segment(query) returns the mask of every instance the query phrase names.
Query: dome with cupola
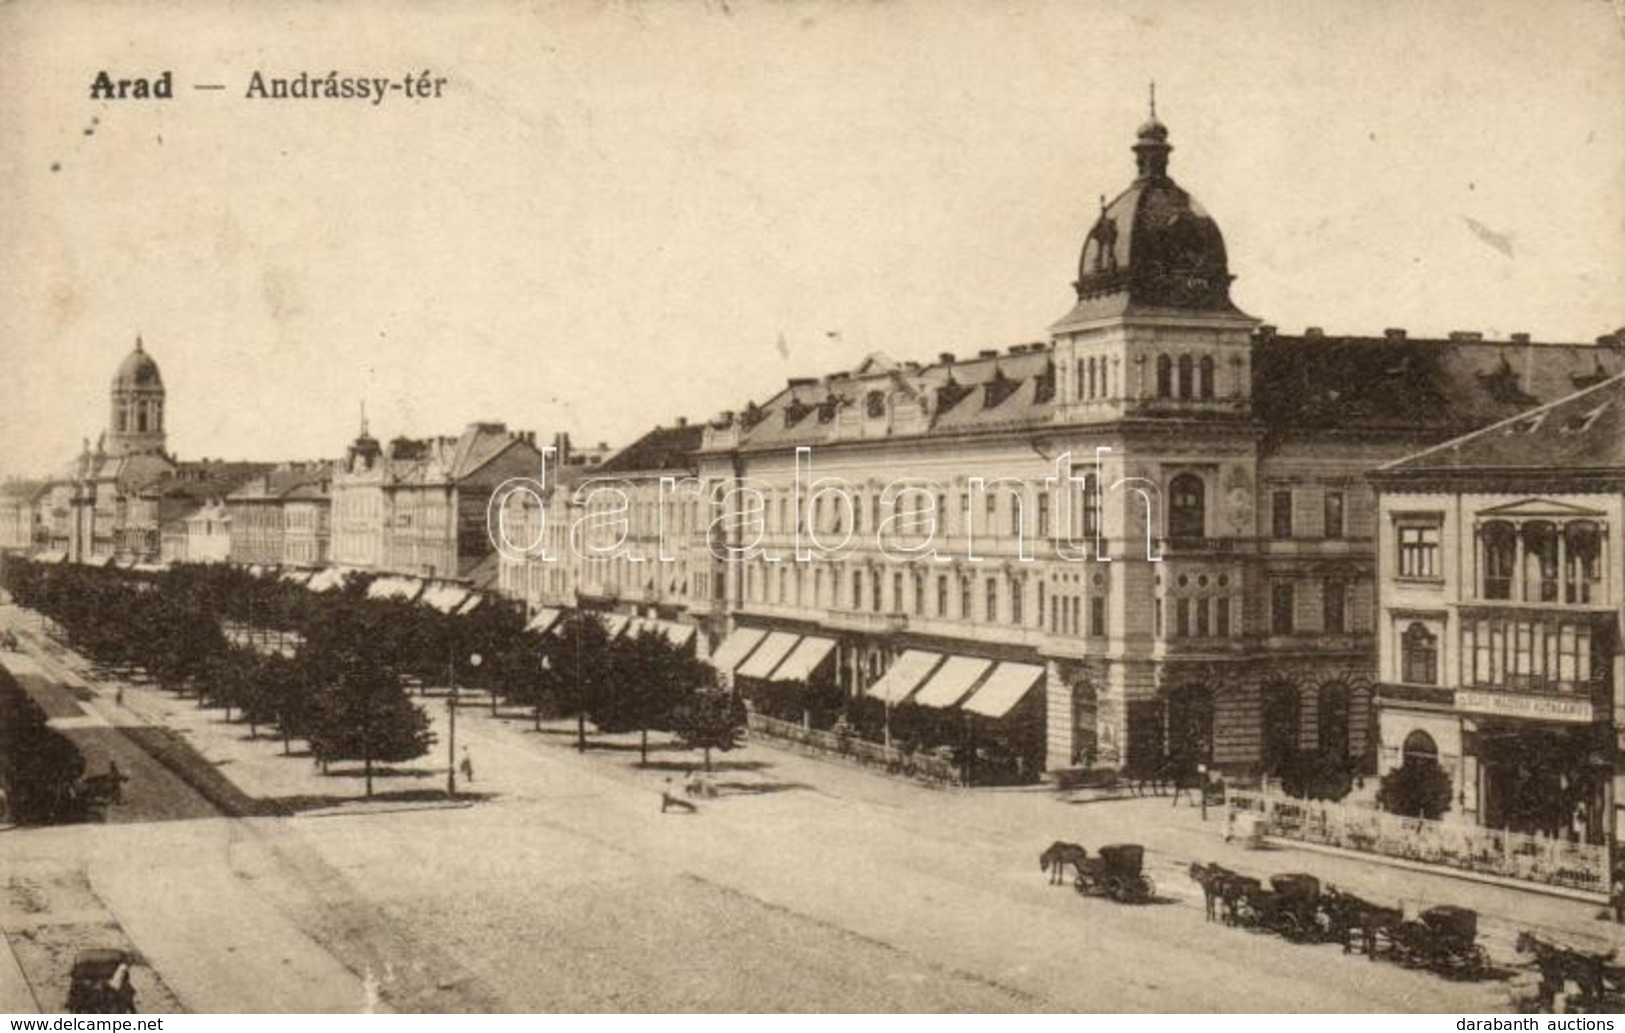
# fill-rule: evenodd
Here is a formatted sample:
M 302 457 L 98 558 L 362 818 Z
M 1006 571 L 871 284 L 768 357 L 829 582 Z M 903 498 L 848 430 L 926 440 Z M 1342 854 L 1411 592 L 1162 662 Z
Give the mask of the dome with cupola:
M 121 456 L 148 453 L 162 454 L 165 450 L 164 414 L 166 393 L 157 364 L 145 350 L 139 335 L 133 351 L 119 365 L 111 384 L 107 451 L 110 456 Z
M 117 390 L 123 388 L 162 388 L 162 381 L 158 365 L 144 349 L 141 339 L 138 335 L 133 351 L 126 357 L 118 368 L 113 381 L 113 388 Z
M 1100 211 L 1085 237 L 1074 287 L 1078 303 L 1062 324 L 1162 310 L 1241 315 L 1229 298 L 1230 276 L 1224 240 L 1215 220 L 1167 173 L 1170 145 L 1168 128 L 1156 118 L 1154 108 L 1150 119 L 1139 128 L 1134 149 L 1138 175 L 1132 184 L 1109 202 L 1102 195 Z

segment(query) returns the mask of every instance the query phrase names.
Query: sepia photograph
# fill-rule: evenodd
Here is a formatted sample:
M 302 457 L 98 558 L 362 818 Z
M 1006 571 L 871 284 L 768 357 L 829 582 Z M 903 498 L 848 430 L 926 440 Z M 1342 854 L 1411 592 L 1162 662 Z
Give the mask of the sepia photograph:
M 533 0 L 12 0 L 0 3 L 0 1011 L 22 1029 L 188 1030 L 186 1015 L 497 1016 L 1191 1014 L 1254 1030 L 1237 1016 L 1614 1014 L 1625 1004 L 1625 0 Z M 23 1025 L 31 1017 L 113 1013 L 129 1025 Z

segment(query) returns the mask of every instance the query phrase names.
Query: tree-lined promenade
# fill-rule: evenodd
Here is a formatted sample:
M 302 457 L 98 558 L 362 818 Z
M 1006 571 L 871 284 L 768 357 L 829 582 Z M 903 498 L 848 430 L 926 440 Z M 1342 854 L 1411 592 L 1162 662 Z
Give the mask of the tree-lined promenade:
M 304 741 L 318 764 L 355 760 L 364 766 L 370 796 L 372 767 L 422 757 L 436 744 L 427 715 L 409 689 L 414 685 L 447 685 L 484 690 L 493 702 L 527 708 L 534 718 L 575 717 L 578 749 L 589 747 L 588 726 L 605 733 L 641 731 L 645 761 L 650 730 L 676 732 L 681 744 L 699 750 L 728 749 L 737 743 L 744 717 L 738 702 L 705 688 L 710 669 L 654 630 L 612 639 L 598 615 L 575 610 L 547 633 L 526 630 L 523 612 L 512 603 L 491 599 L 467 614 L 445 614 L 424 605 L 368 597 L 369 576 L 353 575 L 337 590 L 320 594 L 281 579 L 223 565 L 182 565 L 158 573 L 13 560 L 6 563 L 2 582 L 16 602 L 48 618 L 71 648 L 119 674 L 143 672 L 163 689 L 225 711 L 226 720 L 249 724 L 251 736 L 274 732 L 290 755 L 294 739 Z M 228 623 L 248 628 L 253 638 L 274 636 L 294 649 L 262 649 L 227 636 Z

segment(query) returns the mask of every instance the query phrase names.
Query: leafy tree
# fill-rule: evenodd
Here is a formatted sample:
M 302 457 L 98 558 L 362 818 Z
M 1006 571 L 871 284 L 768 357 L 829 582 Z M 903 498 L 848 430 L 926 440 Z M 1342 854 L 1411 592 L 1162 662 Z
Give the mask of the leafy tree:
M 1338 801 L 1344 798 L 1352 790 L 1354 780 L 1353 761 L 1336 755 L 1312 753 L 1296 753 L 1281 771 L 1282 789 L 1286 794 L 1301 798 Z
M 558 630 L 544 638 L 543 655 L 547 662 L 543 667 L 541 690 L 561 715 L 575 717 L 577 721 L 577 750 L 586 750 L 585 724 L 589 715 L 610 691 L 615 674 L 608 633 L 602 619 L 589 611 L 576 610 L 565 616 L 557 626 Z
M 313 628 L 304 648 L 309 651 L 306 669 L 323 692 L 312 712 L 313 723 L 308 735 L 313 755 L 324 765 L 339 759 L 360 759 L 364 764 L 367 796 L 372 796 L 374 761 L 397 762 L 424 756 L 435 741 L 427 714 L 405 694 L 387 632 L 387 614 L 349 600 L 335 607 L 328 620 Z
M 1452 796 L 1451 779 L 1438 763 L 1430 759 L 1413 758 L 1381 777 L 1376 799 L 1379 807 L 1391 813 L 1436 820 L 1451 808 Z
M 0 668 L 0 783 L 4 788 L 13 819 L 20 824 L 41 824 L 67 820 L 73 817 L 69 789 L 84 773 L 85 763 L 80 751 L 64 736 L 47 726 L 45 713 L 9 674 Z
M 640 764 L 647 765 L 648 735 L 651 728 L 669 726 L 673 713 L 706 678 L 706 667 L 674 646 L 663 633 L 641 628 L 634 636 L 609 643 L 609 655 L 611 663 L 610 690 L 592 701 L 591 718 L 600 731 L 612 732 L 636 729 L 640 731 Z
M 706 689 L 695 692 L 676 712 L 676 730 L 681 744 L 688 749 L 703 750 L 705 770 L 711 771 L 711 750 L 730 751 L 742 745 L 747 713 L 742 700 L 734 694 L 714 689 Z

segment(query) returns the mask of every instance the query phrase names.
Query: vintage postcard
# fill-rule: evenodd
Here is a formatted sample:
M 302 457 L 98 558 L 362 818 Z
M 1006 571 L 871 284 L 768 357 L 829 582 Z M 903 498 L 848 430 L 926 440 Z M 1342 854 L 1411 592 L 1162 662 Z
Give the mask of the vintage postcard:
M 1147 0 L 324 2 L 13 0 L 0 9 L 0 1013 L 1602 1013 L 1625 1000 L 1625 212 L 1625 9 L 1617 0 L 1156 3 Z

